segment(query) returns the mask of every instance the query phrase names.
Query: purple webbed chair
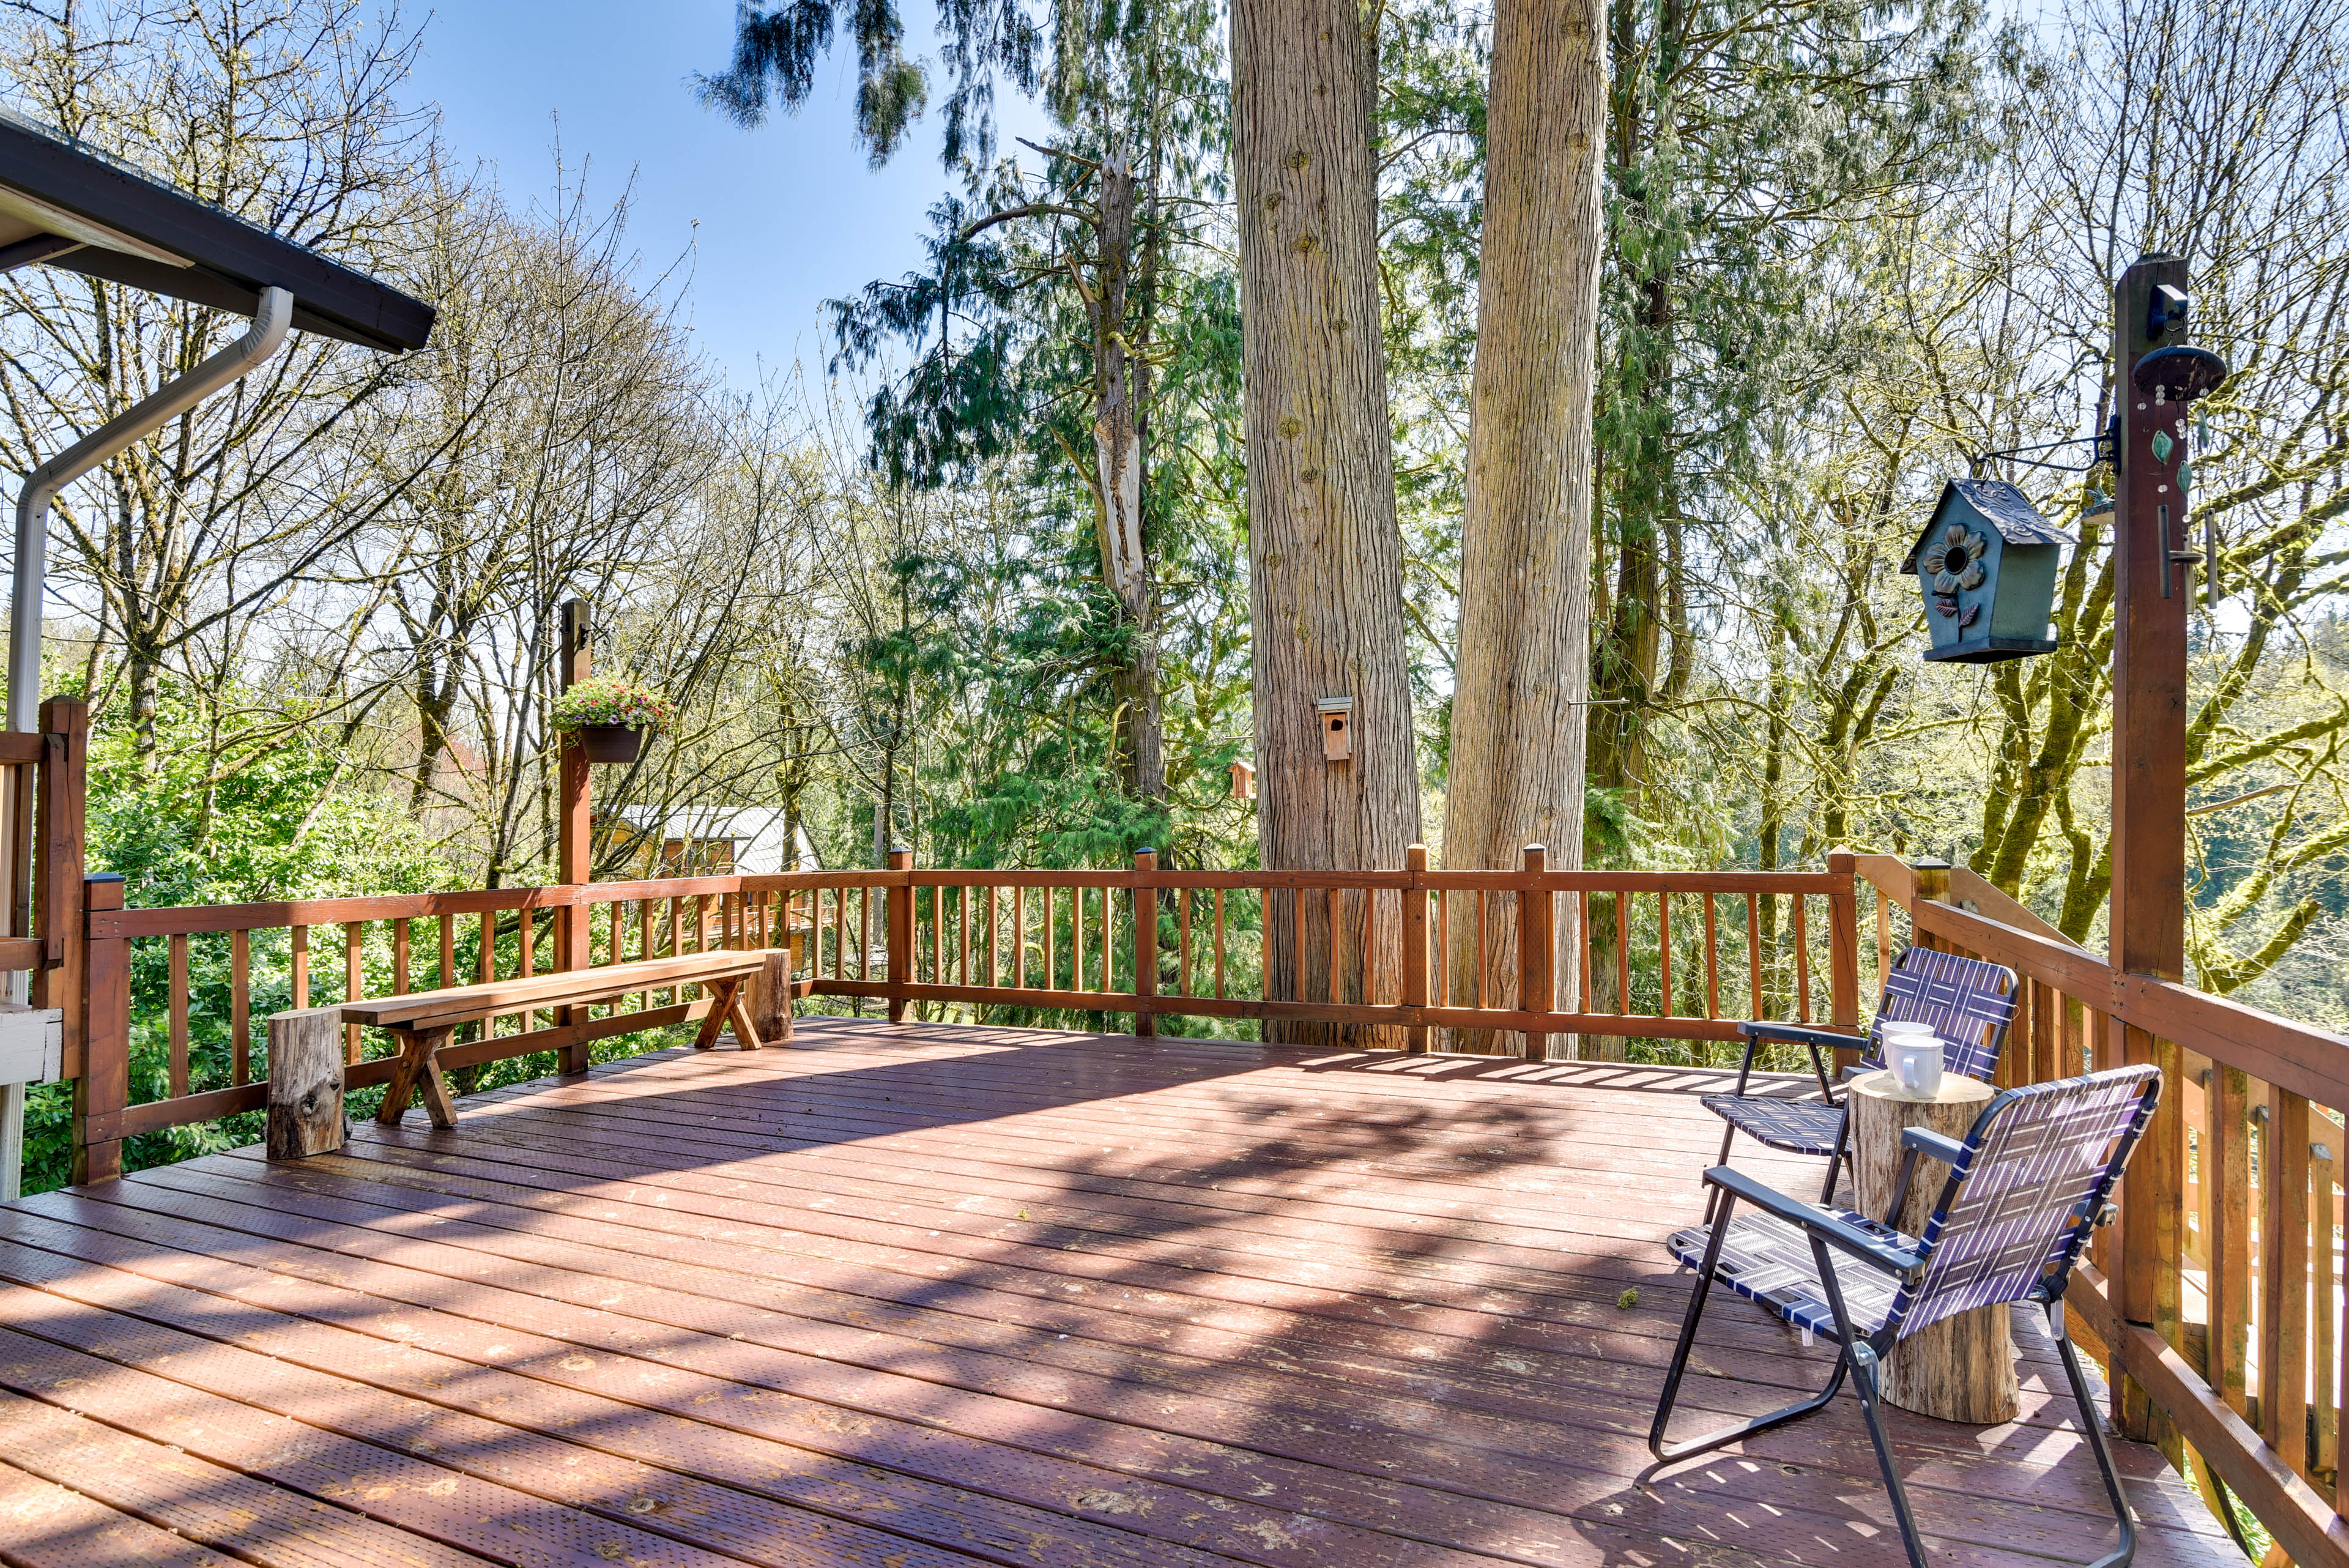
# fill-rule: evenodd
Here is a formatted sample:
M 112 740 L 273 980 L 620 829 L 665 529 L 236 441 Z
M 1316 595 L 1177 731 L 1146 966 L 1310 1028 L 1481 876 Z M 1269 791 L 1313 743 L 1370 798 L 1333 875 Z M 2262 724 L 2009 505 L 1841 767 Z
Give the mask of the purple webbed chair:
M 1710 1222 L 1674 1233 L 1665 1245 L 1676 1260 L 1699 1272 L 1649 1439 L 1659 1462 L 1673 1462 L 1764 1431 L 1824 1407 L 1851 1377 L 1912 1565 L 1925 1568 L 1926 1557 L 1878 1410 L 1878 1364 L 1902 1338 L 1950 1315 L 1979 1307 L 2027 1302 L 2044 1308 L 2121 1532 L 2118 1547 L 2091 1568 L 2124 1568 L 2135 1552 L 2136 1532 L 2076 1351 L 2064 1331 L 2064 1287 L 2094 1230 L 2114 1217 L 2109 1197 L 2161 1093 L 2158 1069 L 2142 1064 L 2002 1092 L 1982 1109 L 1962 1144 L 1922 1128 L 1910 1128 L 1885 1220 L 1787 1197 L 1724 1165 L 1705 1173 L 1718 1209 Z M 1664 1436 L 1711 1288 L 1717 1281 L 1793 1325 L 1837 1343 L 1841 1350 L 1827 1386 L 1813 1398 L 1700 1438 L 1668 1444 Z M 1921 1238 L 1892 1230 L 1920 1157 L 1945 1163 L 1949 1172 Z
M 1882 1069 L 1882 1025 L 1892 1021 L 1926 1023 L 1957 1048 L 1945 1069 L 1985 1081 L 1994 1070 L 2014 1013 L 2019 985 L 2014 971 L 1997 964 L 1913 946 L 1900 955 L 1889 974 L 1874 1020 L 1866 1037 L 1789 1022 L 1749 1021 L 1737 1026 L 1746 1044 L 1733 1094 L 1704 1096 L 1702 1105 L 1726 1121 L 1718 1163 L 1727 1162 L 1735 1135 L 1742 1131 L 1771 1148 L 1829 1158 L 1822 1202 L 1831 1200 L 1846 1159 L 1847 1112 L 1826 1074 L 1823 1049 L 1865 1044 L 1865 1055 L 1853 1072 Z M 1765 1041 L 1806 1044 L 1824 1100 L 1795 1100 L 1746 1094 L 1757 1047 Z

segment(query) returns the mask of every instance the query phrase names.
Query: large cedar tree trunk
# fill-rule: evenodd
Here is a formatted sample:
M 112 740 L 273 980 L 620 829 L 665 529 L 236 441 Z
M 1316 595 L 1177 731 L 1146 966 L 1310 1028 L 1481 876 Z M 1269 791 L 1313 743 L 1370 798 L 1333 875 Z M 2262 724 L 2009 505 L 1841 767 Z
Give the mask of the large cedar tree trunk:
M 1604 9 L 1598 0 L 1501 0 L 1495 14 L 1489 93 L 1486 181 L 1461 583 L 1462 602 L 1443 858 L 1447 868 L 1514 868 L 1526 843 L 1545 844 L 1553 868 L 1581 865 L 1590 609 L 1589 564 L 1593 474 L 1592 398 L 1603 220 L 1599 161 L 1608 106 Z M 1570 1011 L 1577 982 L 1575 900 L 1562 899 L 1557 929 L 1557 1000 Z M 1512 1003 L 1517 966 L 1514 899 L 1499 899 L 1491 968 Z M 1475 994 L 1476 930 L 1464 921 L 1452 954 L 1455 996 Z M 1495 1035 L 1482 1031 L 1458 1036 L 1460 1049 L 1494 1049 Z
M 1233 127 L 1242 292 L 1255 720 L 1261 861 L 1269 868 L 1397 867 L 1421 829 L 1377 275 L 1374 167 L 1364 90 L 1372 47 L 1354 0 L 1237 0 L 1232 8 Z M 1279 894 L 1267 899 L 1267 995 L 1361 1001 L 1364 905 L 1358 895 L 1343 900 L 1340 973 L 1331 984 L 1327 898 L 1304 898 L 1306 973 L 1295 972 L 1297 899 Z M 1353 760 L 1325 763 L 1317 698 L 1348 696 L 1353 702 Z M 1382 957 L 1377 998 L 1396 1000 L 1399 904 L 1379 900 L 1371 945 Z M 1299 1041 L 1371 1043 L 1374 1032 L 1288 1024 L 1275 1037 Z

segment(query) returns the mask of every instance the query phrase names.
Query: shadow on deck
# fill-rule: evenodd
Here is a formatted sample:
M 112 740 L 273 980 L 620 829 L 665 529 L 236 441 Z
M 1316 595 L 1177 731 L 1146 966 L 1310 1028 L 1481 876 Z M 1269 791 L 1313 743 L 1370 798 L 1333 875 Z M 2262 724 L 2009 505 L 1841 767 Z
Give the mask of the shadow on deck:
M 0 1549 L 7 1563 L 706 1564 L 1364 1565 L 1903 1562 L 1863 1429 L 1852 1405 L 1649 1480 L 1643 1438 L 1687 1294 L 1657 1243 L 1694 1214 L 1720 1127 L 1695 1102 L 1724 1075 L 1675 1069 L 1325 1053 L 1116 1035 L 803 1019 L 801 1051 L 666 1053 L 465 1100 L 457 1131 L 358 1129 L 347 1154 L 272 1168 L 247 1148 L 0 1209 Z M 2021 1314 L 2025 1412 L 2010 1426 L 1962 1428 L 1896 1413 L 1896 1435 L 1937 1565 L 2088 1562 L 2114 1533 L 2036 1319 Z M 1753 1309 L 1725 1300 L 1708 1318 L 1686 1419 L 1754 1413 L 1820 1381 L 1827 1360 Z M 2151 1449 L 2120 1444 L 2149 1565 L 2240 1562 L 2215 1521 Z M 1740 1162 L 1804 1189 L 1818 1168 L 1759 1153 Z

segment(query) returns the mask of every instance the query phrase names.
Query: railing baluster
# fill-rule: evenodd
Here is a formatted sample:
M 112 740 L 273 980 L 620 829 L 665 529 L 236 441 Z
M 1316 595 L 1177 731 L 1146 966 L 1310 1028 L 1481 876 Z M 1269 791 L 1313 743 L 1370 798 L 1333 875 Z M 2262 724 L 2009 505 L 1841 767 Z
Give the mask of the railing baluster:
M 1487 890 L 1479 887 L 1477 890 L 1476 940 L 1475 956 L 1476 967 L 1475 1007 L 1486 1009 L 1488 993 L 1487 974 L 1488 970 L 1487 945 L 1489 927 Z
M 1226 890 L 1218 887 L 1216 890 L 1214 919 L 1214 944 L 1215 995 L 1220 999 L 1226 996 Z
M 1578 1009 L 1586 1013 L 1594 1011 L 1593 952 L 1591 905 L 1590 892 L 1587 889 L 1578 890 Z
M 656 916 L 656 901 L 650 898 L 637 900 L 639 960 L 649 960 L 654 956 L 655 943 L 654 933 Z M 638 1011 L 650 1011 L 654 1005 L 655 990 L 649 988 L 638 994 Z
M 1101 919 L 1101 990 L 1104 992 L 1113 992 L 1117 991 L 1114 976 L 1113 952 L 1114 923 L 1114 902 L 1111 887 L 1104 885 L 1098 892 Z
M 2325 1118 L 2313 1122 L 2319 1136 L 2311 1147 L 2311 1292 L 2313 1423 L 2315 1446 L 2310 1467 L 2312 1481 L 2331 1474 L 2338 1487 L 2338 1434 L 2339 1270 L 2335 1260 L 2333 1190 L 2340 1129 Z
M 1659 1016 L 1671 1017 L 1674 1012 L 1671 986 L 1671 963 L 1672 949 L 1669 909 L 1670 892 L 1660 888 L 1657 895 L 1660 940 L 1660 993 Z
M 185 933 L 172 933 L 169 939 L 169 1093 L 172 1098 L 189 1094 L 189 939 Z
M 957 898 L 958 906 L 957 926 L 959 957 L 957 972 L 960 983 L 968 988 L 971 983 L 971 951 L 970 932 L 973 888 L 965 884 L 958 889 Z
M 1342 930 L 1341 923 L 1342 898 L 1340 888 L 1330 888 L 1326 896 L 1327 973 L 1325 986 L 1328 1002 L 1335 1006 L 1342 1002 L 1341 976 Z
M 1450 888 L 1440 888 L 1435 891 L 1436 909 L 1436 929 L 1433 969 L 1437 976 L 1431 988 L 1435 1005 L 1447 1008 L 1453 1005 L 1454 983 L 1453 973 L 1454 964 L 1450 935 L 1449 907 Z
M 305 926 L 293 926 L 289 937 L 290 950 L 289 959 L 291 1005 L 296 1011 L 309 1006 L 308 990 L 308 928 Z
M 480 919 L 480 938 L 477 957 L 478 981 L 486 984 L 496 980 L 497 930 L 497 914 L 492 910 L 483 912 Z M 496 1033 L 497 1014 L 483 1014 L 481 1022 L 482 1039 L 489 1039 Z
M 1081 886 L 1071 886 L 1069 889 L 1071 907 L 1071 962 L 1070 990 L 1083 992 L 1083 967 L 1085 953 L 1083 914 L 1083 889 Z
M 437 988 L 445 989 L 457 985 L 454 971 L 454 915 L 443 914 L 439 919 L 439 961 L 437 972 Z
M 1178 993 L 1186 996 L 1191 994 L 1192 944 L 1191 936 L 1191 889 L 1185 888 L 1177 890 L 1179 940 L 1181 953 L 1178 969 Z
M 1306 891 L 1300 888 L 1289 889 L 1289 908 L 1297 917 L 1294 946 L 1297 950 L 1297 974 L 1289 982 L 1289 1002 L 1303 1002 L 1306 997 Z M 1266 976 L 1266 987 L 1271 984 L 1271 976 Z M 1271 999 L 1271 992 L 1266 992 L 1266 999 Z
M 393 995 L 407 995 L 410 989 L 411 934 L 411 919 L 402 916 L 392 922 L 393 940 L 393 969 L 392 977 Z
M 2300 1096 L 2271 1088 L 2268 1121 L 2261 1150 L 2262 1197 L 2261 1238 L 2263 1250 L 2261 1313 L 2261 1428 L 2263 1438 L 2304 1479 L 2309 1471 L 2307 1444 L 2308 1181 L 2311 1141 L 2309 1103 Z
M 987 917 L 986 955 L 987 959 L 987 984 L 990 989 L 1000 985 L 999 950 L 999 888 L 991 882 L 986 889 Z
M 1807 898 L 1798 891 L 1791 897 L 1797 1009 L 1797 1021 L 1806 1024 L 1812 1021 L 1808 989 L 1808 971 L 1806 913 Z
M 364 922 L 347 922 L 345 926 L 346 954 L 344 1002 L 354 1002 L 362 999 L 364 989 Z M 356 1064 L 360 1061 L 363 1051 L 363 1032 L 359 1025 L 347 1024 L 345 1028 L 345 1053 L 347 1064 Z
M 1618 992 L 1616 1012 L 1619 1016 L 1630 1013 L 1632 1002 L 1629 959 L 1630 950 L 1629 919 L 1630 893 L 1619 888 L 1613 895 L 1617 938 L 1616 949 Z
M 232 1069 L 233 1083 L 240 1085 L 251 1082 L 250 997 L 250 931 L 239 928 L 230 933 L 231 967 L 230 984 Z
M 517 909 L 518 940 L 517 978 L 527 978 L 535 973 L 535 911 L 527 908 Z M 537 1010 L 526 1009 L 518 1016 L 519 1033 L 527 1033 L 537 1027 L 540 1016 Z
M 1709 892 L 1703 895 L 1704 927 L 1705 931 L 1706 1015 L 1708 1020 L 1718 1020 L 1720 1013 L 1718 954 L 1716 941 L 1716 896 Z
M 1879 889 L 1876 898 L 1876 927 L 1878 963 L 1877 986 L 1880 992 L 1892 966 L 1890 926 L 1889 916 L 1890 899 Z
M 1013 892 L 1013 985 L 1015 989 L 1025 989 L 1027 984 L 1028 922 L 1025 912 L 1025 886 L 1015 886 Z
M 1044 973 L 1043 989 L 1058 989 L 1057 946 L 1055 926 L 1056 901 L 1053 889 L 1050 885 L 1040 888 L 1040 897 L 1044 908 L 1042 956 Z
M 1746 929 L 1751 1001 L 1750 1019 L 1758 1021 L 1764 1019 L 1763 992 L 1757 895 L 1749 892 L 1746 896 Z

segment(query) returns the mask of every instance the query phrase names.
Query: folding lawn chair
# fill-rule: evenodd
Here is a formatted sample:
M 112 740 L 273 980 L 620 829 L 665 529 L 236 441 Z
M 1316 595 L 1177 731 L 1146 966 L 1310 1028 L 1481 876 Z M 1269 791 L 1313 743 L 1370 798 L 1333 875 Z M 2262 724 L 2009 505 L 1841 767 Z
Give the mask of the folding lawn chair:
M 1727 1121 L 1718 1160 L 1724 1164 L 1740 1130 L 1771 1148 L 1830 1158 L 1821 1202 L 1831 1201 L 1846 1155 L 1847 1114 L 1826 1074 L 1822 1048 L 1866 1046 L 1857 1072 L 1881 1069 L 1882 1026 L 1892 1022 L 1926 1023 L 1957 1048 L 1945 1069 L 1984 1080 L 1994 1071 L 2016 1006 L 2017 977 L 2011 968 L 1913 946 L 1901 954 L 1887 980 L 1874 1022 L 1865 1037 L 1800 1023 L 1750 1020 L 1737 1026 L 1746 1044 L 1734 1094 L 1702 1097 L 1702 1105 Z M 1766 1041 L 1806 1044 L 1825 1100 L 1796 1100 L 1746 1094 L 1758 1045 Z
M 1705 1173 L 1719 1209 L 1711 1222 L 1671 1235 L 1666 1248 L 1699 1273 L 1649 1439 L 1659 1461 L 1676 1461 L 1775 1428 L 1823 1407 L 1851 1376 L 1912 1565 L 1925 1568 L 1926 1557 L 1878 1410 L 1878 1364 L 1905 1337 L 1957 1312 L 2027 1301 L 2044 1308 L 2121 1532 L 2119 1546 L 2092 1568 L 2123 1568 L 2135 1551 L 2136 1532 L 2075 1349 L 2064 1333 L 2064 1288 L 2094 1229 L 2113 1218 L 2108 1198 L 2160 1096 L 2159 1070 L 2142 1064 L 2002 1092 L 1985 1106 L 1961 1144 L 1923 1128 L 1909 1128 L 1886 1221 L 1790 1198 L 1724 1165 Z M 1664 1436 L 1711 1288 L 1716 1280 L 1802 1330 L 1834 1340 L 1841 1349 L 1827 1386 L 1815 1397 L 1698 1438 L 1668 1444 Z M 1920 1155 L 1949 1166 L 1939 1201 L 1919 1239 L 1892 1230 Z

